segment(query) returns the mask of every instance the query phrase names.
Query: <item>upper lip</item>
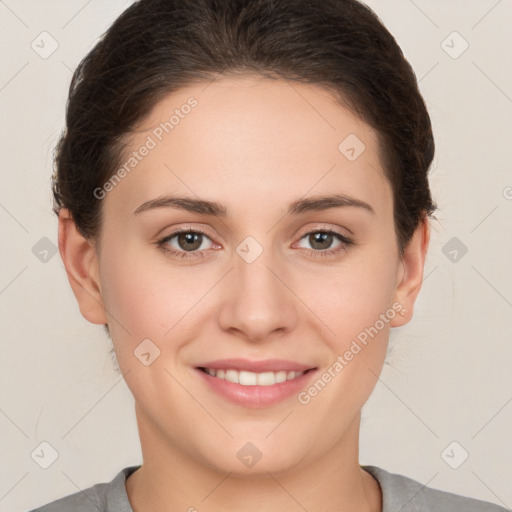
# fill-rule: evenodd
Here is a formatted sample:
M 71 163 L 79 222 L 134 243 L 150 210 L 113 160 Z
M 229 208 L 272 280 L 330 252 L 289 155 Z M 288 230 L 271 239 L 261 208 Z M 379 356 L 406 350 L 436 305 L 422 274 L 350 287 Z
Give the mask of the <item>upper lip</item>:
M 238 358 L 231 358 L 206 362 L 197 366 L 197 368 L 220 369 L 232 369 L 240 371 L 249 371 L 255 373 L 260 373 L 268 371 L 276 372 L 281 370 L 290 371 L 296 371 L 300 372 L 315 368 L 314 367 L 292 361 L 279 359 L 255 360 L 242 359 Z

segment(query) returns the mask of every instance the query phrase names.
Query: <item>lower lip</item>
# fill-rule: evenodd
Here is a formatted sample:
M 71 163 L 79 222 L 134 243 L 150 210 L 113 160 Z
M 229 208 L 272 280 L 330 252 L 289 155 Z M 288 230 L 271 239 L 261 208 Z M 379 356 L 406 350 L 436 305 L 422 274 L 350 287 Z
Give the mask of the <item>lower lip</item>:
M 196 368 L 195 369 L 204 380 L 210 388 L 222 397 L 236 404 L 252 408 L 259 408 L 268 407 L 290 398 L 292 395 L 296 395 L 305 387 L 307 382 L 316 371 L 312 369 L 293 379 L 272 385 L 264 386 L 257 385 L 247 386 L 230 382 L 220 378 L 214 377 L 203 371 Z

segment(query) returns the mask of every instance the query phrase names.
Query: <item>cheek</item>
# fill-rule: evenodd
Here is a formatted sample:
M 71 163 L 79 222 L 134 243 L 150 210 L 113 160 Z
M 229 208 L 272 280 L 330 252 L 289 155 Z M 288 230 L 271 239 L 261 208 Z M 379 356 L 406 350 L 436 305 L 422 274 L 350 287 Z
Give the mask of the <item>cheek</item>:
M 308 281 L 308 287 L 302 291 L 311 307 L 322 321 L 331 330 L 321 329 L 327 334 L 323 339 L 328 346 L 330 355 L 326 364 L 325 377 L 328 382 L 324 387 L 321 382 L 310 392 L 306 390 L 305 402 L 321 392 L 322 398 L 316 402 L 316 408 L 325 408 L 325 413 L 336 415 L 336 411 L 343 416 L 337 404 L 342 401 L 346 412 L 351 410 L 354 414 L 368 398 L 375 385 L 386 357 L 391 321 L 396 314 L 392 306 L 395 289 L 396 269 L 396 255 L 376 245 L 351 257 L 347 265 L 333 270 L 327 274 Z
M 194 276 L 193 272 L 179 269 L 175 264 L 172 268 L 162 257 L 156 254 L 157 248 L 149 250 L 128 250 L 120 254 L 106 250 L 100 266 L 100 276 L 104 292 L 102 293 L 110 324 L 113 338 L 123 345 L 136 345 L 146 338 L 153 340 L 161 348 L 165 346 L 165 340 L 173 338 L 179 342 L 177 335 L 194 315 L 194 306 L 210 286 L 210 280 Z
M 313 278 L 307 280 L 304 285 L 302 296 L 311 308 L 334 333 L 338 350 L 343 349 L 346 343 L 354 338 L 366 328 L 371 326 L 391 307 L 395 291 L 396 269 L 395 255 L 381 251 L 375 246 L 374 250 L 361 250 L 347 258 L 346 264 L 329 270 L 324 269 Z
M 396 263 L 392 254 L 378 258 L 373 257 L 370 250 L 367 257 L 362 255 L 356 264 L 331 272 L 329 279 L 312 281 L 308 298 L 318 316 L 333 332 L 322 339 L 329 347 L 329 354 L 315 381 L 298 396 L 302 413 L 306 414 L 314 427 L 322 430 L 326 437 L 325 443 L 339 433 L 342 423 L 346 428 L 369 397 L 377 382 L 386 356 L 391 321 L 397 313 L 392 309 Z

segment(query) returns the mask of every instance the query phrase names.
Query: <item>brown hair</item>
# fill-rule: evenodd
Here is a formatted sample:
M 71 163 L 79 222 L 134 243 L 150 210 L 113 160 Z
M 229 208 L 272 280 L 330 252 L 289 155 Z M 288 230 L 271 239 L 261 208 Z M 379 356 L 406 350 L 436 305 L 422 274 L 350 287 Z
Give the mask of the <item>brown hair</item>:
M 70 84 L 66 116 L 66 127 L 55 149 L 55 172 L 53 178 L 54 212 L 58 213 L 61 207 L 68 207 L 80 233 L 90 240 L 97 241 L 101 226 L 101 201 L 93 192 L 106 183 L 119 166 L 127 135 L 163 96 L 194 82 L 211 79 L 223 74 L 253 74 L 324 86 L 379 133 L 385 171 L 393 190 L 395 230 L 401 255 L 421 219 L 435 211 L 428 184 L 428 170 L 434 156 L 434 143 L 430 119 L 413 71 L 395 40 L 371 9 L 355 0 L 144 0 L 139 0 L 124 11 L 79 64 Z

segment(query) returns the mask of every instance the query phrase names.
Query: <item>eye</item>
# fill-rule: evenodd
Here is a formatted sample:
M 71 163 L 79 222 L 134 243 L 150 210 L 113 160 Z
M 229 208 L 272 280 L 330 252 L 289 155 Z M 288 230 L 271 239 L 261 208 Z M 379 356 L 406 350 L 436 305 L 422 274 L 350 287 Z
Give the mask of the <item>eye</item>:
M 179 230 L 163 238 L 156 242 L 157 246 L 166 253 L 176 257 L 184 259 L 189 258 L 200 258 L 205 257 L 204 251 L 208 248 L 203 246 L 206 238 L 211 241 L 206 233 L 198 229 L 189 229 L 185 229 Z M 335 255 L 347 250 L 348 247 L 354 244 L 352 240 L 342 234 L 330 229 L 322 230 L 310 231 L 302 236 L 300 240 L 305 240 L 310 243 L 313 249 L 305 249 L 312 257 L 322 257 Z M 337 247 L 333 249 L 330 248 L 335 240 L 339 242 Z
M 318 230 L 310 231 L 303 236 L 300 240 L 306 240 L 314 248 L 308 251 L 313 257 L 318 256 L 323 257 L 340 253 L 347 250 L 348 247 L 354 244 L 353 241 L 344 235 L 333 230 L 327 229 L 329 230 Z M 335 248 L 331 250 L 332 242 L 337 239 L 339 241 L 339 245 Z
M 203 245 L 204 238 L 210 239 L 205 233 L 197 229 L 193 230 L 189 229 L 187 230 L 179 230 L 165 237 L 157 242 L 157 246 L 167 253 L 181 258 L 202 257 L 205 255 L 202 251 L 206 249 Z M 175 245 L 169 242 L 176 238 Z

